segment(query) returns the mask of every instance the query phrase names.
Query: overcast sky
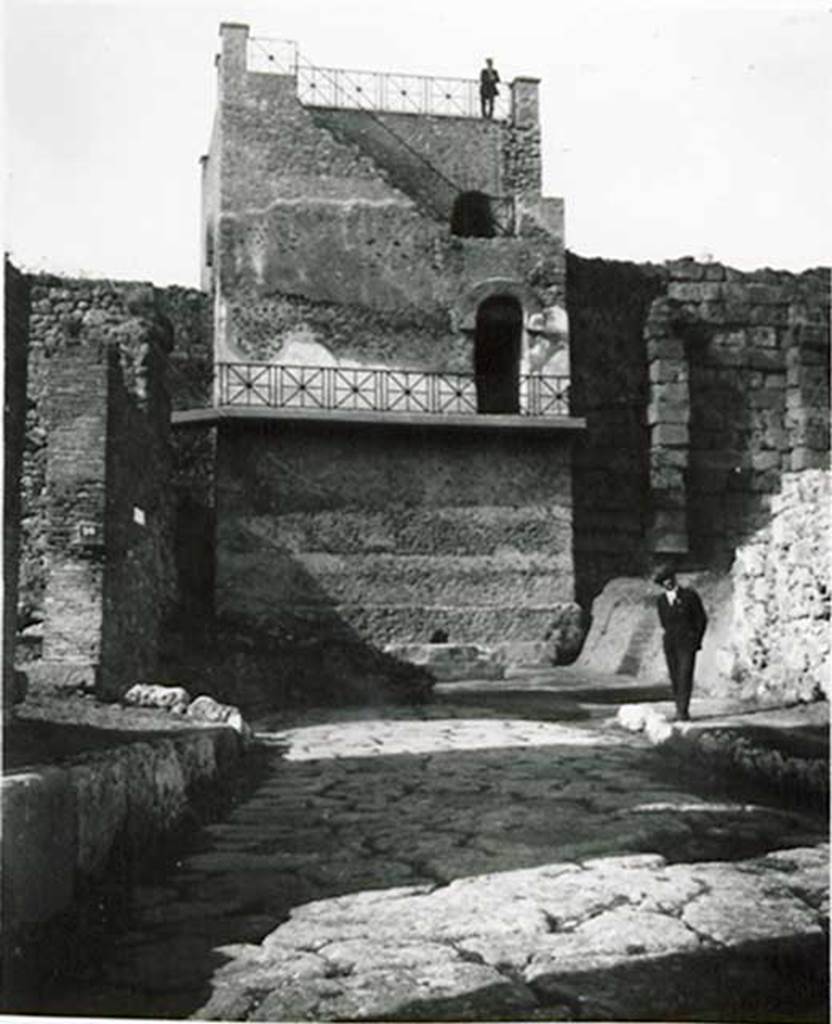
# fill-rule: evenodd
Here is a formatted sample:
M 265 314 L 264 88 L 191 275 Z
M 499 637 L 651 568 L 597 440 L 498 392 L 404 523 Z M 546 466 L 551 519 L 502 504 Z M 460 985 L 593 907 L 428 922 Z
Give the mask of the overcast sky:
M 215 57 L 221 20 L 248 22 L 254 35 L 296 39 L 306 60 L 327 66 L 475 77 L 485 55 L 492 55 L 504 81 L 521 74 L 541 77 L 544 193 L 566 197 L 567 246 L 581 255 L 659 261 L 687 254 L 712 257 L 738 267 L 778 266 L 797 270 L 831 262 L 832 214 L 832 0 L 736 0 L 591 3 L 580 0 L 288 0 L 259 3 L 207 0 L 153 2 L 4 0 L 5 247 L 24 269 L 194 285 L 198 276 L 199 157 L 207 147 L 215 100 Z

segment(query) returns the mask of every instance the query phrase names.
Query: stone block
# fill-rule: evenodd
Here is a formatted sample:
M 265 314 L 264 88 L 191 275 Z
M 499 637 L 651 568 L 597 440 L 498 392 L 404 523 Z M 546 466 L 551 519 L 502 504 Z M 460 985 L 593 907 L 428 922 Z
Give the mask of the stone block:
M 753 350 L 748 353 L 747 365 L 754 369 L 763 371 L 774 372 L 782 371 L 785 365 L 783 354 L 778 351 L 769 351 Z
M 651 469 L 666 466 L 674 467 L 678 469 L 686 469 L 689 463 L 689 453 L 688 449 L 683 449 L 655 448 L 650 450 L 649 457 Z
M 686 399 L 680 402 L 665 398 L 663 392 L 659 390 L 658 394 L 655 393 L 647 407 L 646 414 L 648 424 L 652 425 L 660 423 L 688 425 L 690 415 L 690 407 Z
M 745 286 L 747 294 L 748 300 L 756 304 L 768 303 L 776 304 L 788 302 L 791 294 L 791 289 L 773 284 L 765 284 L 750 282 Z
M 748 362 L 748 353 L 744 350 L 729 348 L 716 348 L 706 350 L 705 357 L 707 366 L 716 370 L 723 370 L 729 368 L 734 368 L 745 367 Z
M 652 528 L 648 534 L 648 550 L 657 555 L 673 555 L 686 553 L 689 549 L 689 542 L 687 532 L 680 530 L 676 531 L 659 528 Z
M 678 447 L 686 447 L 689 443 L 689 431 L 686 425 L 674 423 L 660 422 L 650 427 L 650 443 L 653 448 L 661 446 Z
M 756 471 L 763 471 L 780 468 L 781 458 L 779 451 L 772 451 L 766 450 L 762 451 L 752 452 L 751 459 L 752 468 Z
M 675 260 L 669 261 L 665 264 L 672 281 L 701 281 L 705 275 L 706 267 L 698 263 L 692 258 L 683 258 Z
M 708 324 L 722 324 L 726 322 L 726 307 L 725 302 L 721 301 L 711 301 L 700 304 L 697 313 L 699 319 Z
M 2 782 L 2 897 L 4 934 L 13 933 L 22 926 L 42 923 L 69 907 L 74 897 L 77 836 L 75 798 L 66 772 L 56 768 L 43 769 L 6 776 Z
M 678 517 L 686 514 L 687 499 L 684 491 L 677 488 L 664 490 L 654 489 L 651 495 L 651 503 L 656 514 L 665 517 L 669 517 L 675 522 L 679 521 Z
M 690 373 L 687 362 L 656 358 L 649 363 L 648 372 L 649 379 L 652 385 L 672 383 L 688 384 Z
M 773 349 L 778 347 L 778 332 L 776 328 L 772 326 L 757 326 L 749 328 L 748 335 L 750 344 L 755 348 Z
M 713 263 L 711 264 L 707 264 L 704 269 L 704 277 L 706 281 L 722 281 L 726 279 L 726 268 L 718 263 Z
M 672 281 L 668 286 L 668 296 L 672 299 L 683 302 L 696 303 L 719 300 L 722 296 L 721 285 L 715 282 L 692 281 L 682 282 Z
M 711 342 L 712 349 L 717 349 L 743 350 L 747 347 L 748 337 L 745 329 L 735 329 L 731 330 L 717 331 L 712 335 Z
M 782 389 L 775 389 L 766 387 L 750 392 L 747 399 L 749 407 L 753 409 L 760 409 L 777 410 L 785 408 L 785 397 Z
M 747 302 L 741 305 L 743 312 L 742 319 L 753 325 L 771 325 L 785 328 L 788 324 L 788 307 L 784 305 L 775 305 L 751 304 Z
M 749 482 L 749 487 L 752 492 L 759 493 L 774 493 L 779 489 L 780 479 L 780 475 L 779 470 L 772 469 L 753 472 Z
M 791 452 L 790 461 L 790 471 L 797 472 L 812 469 L 828 469 L 830 465 L 830 456 L 828 451 L 821 451 L 805 447 L 797 447 Z
M 648 338 L 646 347 L 648 360 L 652 362 L 657 359 L 681 362 L 685 360 L 684 344 L 679 338 L 668 336 L 662 336 L 655 338 Z

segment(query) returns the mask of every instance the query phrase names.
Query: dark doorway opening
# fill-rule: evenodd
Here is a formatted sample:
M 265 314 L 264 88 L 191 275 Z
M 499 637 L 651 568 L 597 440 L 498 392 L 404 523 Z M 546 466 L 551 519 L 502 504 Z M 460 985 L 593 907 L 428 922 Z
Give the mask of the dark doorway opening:
M 522 310 L 518 301 L 508 296 L 496 296 L 485 300 L 477 310 L 474 358 L 478 413 L 519 413 L 519 371 L 522 331 Z
M 451 233 L 456 236 L 467 237 L 494 238 L 496 234 L 490 199 L 486 194 L 478 191 L 470 191 L 459 194 L 454 201 L 451 217 Z

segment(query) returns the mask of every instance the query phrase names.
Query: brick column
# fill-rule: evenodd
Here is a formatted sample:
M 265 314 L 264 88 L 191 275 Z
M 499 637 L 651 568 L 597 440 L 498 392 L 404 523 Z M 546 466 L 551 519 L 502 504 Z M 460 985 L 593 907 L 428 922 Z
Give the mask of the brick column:
M 21 502 L 20 485 L 25 435 L 27 396 L 27 370 L 29 339 L 29 288 L 27 279 L 6 260 L 4 285 L 5 299 L 4 345 L 5 364 L 4 371 L 4 472 L 3 587 L 4 599 L 3 618 L 3 713 L 7 718 L 18 696 L 14 665 L 17 619 L 21 516 Z
M 786 427 L 790 452 L 790 470 L 795 471 L 818 468 L 829 468 L 829 450 L 828 443 L 830 423 L 829 355 L 830 349 L 828 324 L 822 319 L 823 309 L 817 307 L 812 310 L 803 305 L 794 304 L 789 307 L 789 342 L 786 353 Z
M 100 658 L 105 560 L 106 474 L 108 395 L 118 351 L 103 343 L 75 344 L 53 353 L 49 370 L 49 416 L 50 434 L 46 472 L 47 490 L 48 544 L 53 559 L 46 588 L 43 662 L 38 671 L 42 679 L 55 685 L 77 685 L 81 683 L 90 688 L 96 684 Z
M 690 404 L 688 367 L 683 342 L 676 334 L 673 317 L 673 304 L 664 299 L 657 299 L 652 304 L 645 328 L 649 375 L 649 394 L 647 412 L 650 441 L 650 480 L 653 517 L 648 539 L 649 549 L 656 554 L 682 554 L 688 551 L 686 473 L 688 465 Z

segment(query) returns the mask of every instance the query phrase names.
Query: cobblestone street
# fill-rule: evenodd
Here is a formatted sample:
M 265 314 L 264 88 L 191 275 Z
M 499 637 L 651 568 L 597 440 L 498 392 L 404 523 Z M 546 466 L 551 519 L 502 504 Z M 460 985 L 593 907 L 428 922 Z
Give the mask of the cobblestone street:
M 757 1012 L 806 1012 L 823 999 L 805 978 L 807 957 L 822 972 L 827 883 L 826 827 L 819 818 L 731 793 L 710 793 L 675 769 L 642 738 L 615 728 L 612 717 L 622 696 L 614 689 L 565 694 L 552 687 L 491 685 L 482 689 L 445 687 L 438 701 L 424 708 L 329 712 L 256 724 L 267 751 L 260 780 L 222 821 L 202 829 L 191 846 L 159 881 L 135 887 L 123 932 L 111 938 L 104 961 L 42 1009 L 55 1013 L 273 1020 L 322 1019 L 608 1019 L 656 1015 L 726 1019 L 749 1012 L 748 991 L 757 992 Z M 772 949 L 778 964 L 789 965 L 790 991 L 772 966 Z

